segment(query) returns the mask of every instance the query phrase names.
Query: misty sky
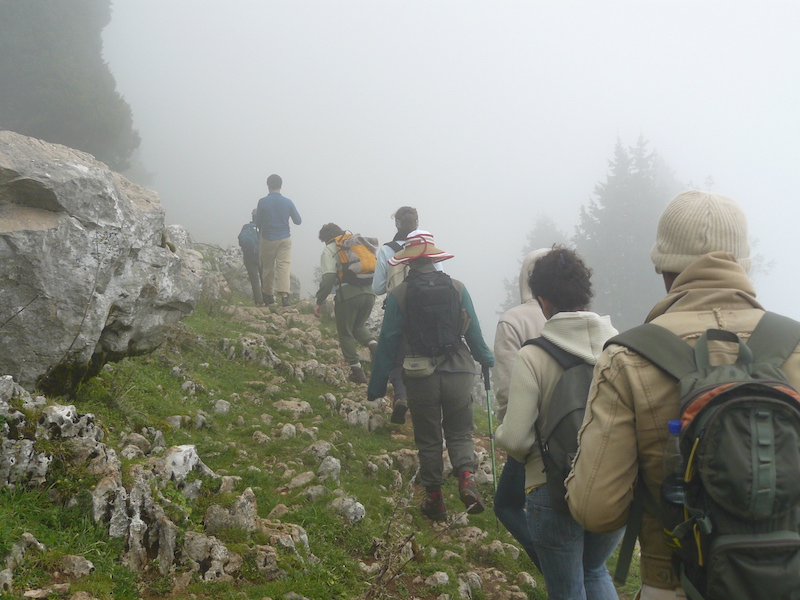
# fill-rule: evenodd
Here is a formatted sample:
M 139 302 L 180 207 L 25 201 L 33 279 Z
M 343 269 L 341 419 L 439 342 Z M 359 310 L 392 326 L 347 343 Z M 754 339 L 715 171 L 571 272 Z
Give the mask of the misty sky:
M 756 279 L 760 299 L 771 309 L 800 318 L 796 270 L 800 206 L 800 3 L 725 1 L 544 2 L 260 0 L 114 0 L 111 24 L 104 30 L 104 53 L 142 137 L 140 156 L 167 211 L 167 222 L 183 224 L 197 241 L 230 246 L 266 188 L 266 176 L 276 172 L 284 178 L 283 194 L 295 201 L 304 223 L 293 229 L 293 271 L 303 282 L 303 296 L 313 293 L 312 275 L 322 249 L 316 233 L 326 221 L 386 241 L 395 233 L 390 216 L 402 204 L 418 207 L 422 227 L 434 233 L 438 246 L 457 255 L 445 268 L 470 289 L 486 338 L 492 340 L 504 277 L 516 277 L 520 251 L 538 213 L 547 212 L 571 235 L 579 210 L 605 175 L 617 136 L 631 146 L 642 133 L 682 180 L 703 187 L 713 177 L 712 189 L 744 204 L 759 251 L 777 263 L 771 274 Z M 654 273 L 652 286 L 664 285 Z

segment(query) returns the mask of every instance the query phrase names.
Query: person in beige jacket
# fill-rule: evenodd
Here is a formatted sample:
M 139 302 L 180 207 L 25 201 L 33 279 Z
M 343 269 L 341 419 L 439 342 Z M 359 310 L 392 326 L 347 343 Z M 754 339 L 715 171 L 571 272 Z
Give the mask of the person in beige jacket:
M 569 507 L 575 519 L 591 531 L 610 531 L 626 524 L 639 472 L 653 497 L 658 498 L 663 477 L 662 459 L 668 435 L 667 422 L 679 418 L 679 393 L 676 381 L 644 358 L 629 349 L 612 344 L 601 355 L 596 365 L 583 425 L 579 435 L 579 450 L 566 483 Z M 668 295 L 652 309 L 646 320 L 664 327 L 680 336 L 691 345 L 708 328 L 728 329 L 746 340 L 764 313 L 747 274 L 750 264 L 746 219 L 739 205 L 729 198 L 709 192 L 688 191 L 680 194 L 669 203 L 659 220 L 656 242 L 650 254 L 657 272 L 662 274 Z M 643 600 L 669 600 L 685 597 L 656 516 L 646 504 L 640 533 L 642 589 L 637 597 Z M 800 386 L 800 351 L 798 347 L 782 367 L 792 386 Z M 732 363 L 736 356 L 717 347 L 711 354 L 711 364 Z
M 493 374 L 497 419 L 498 424 L 502 424 L 506 414 L 511 375 L 519 350 L 526 341 L 539 336 L 546 320 L 537 300 L 531 292 L 528 282 L 536 260 L 549 252 L 549 247 L 530 251 L 523 261 L 519 275 L 520 304 L 509 309 L 502 314 L 497 324 L 494 346 L 495 364 Z M 494 509 L 496 516 L 523 548 L 533 563 L 540 569 L 540 562 L 529 533 L 525 508 L 526 500 L 525 487 L 525 464 L 508 455 L 498 483 L 494 498 Z
M 569 515 L 557 511 L 545 476 L 536 430 L 536 424 L 545 429 L 554 390 L 564 371 L 556 359 L 540 346 L 526 345 L 519 351 L 513 369 L 509 392 L 507 413 L 496 433 L 497 442 L 515 459 L 525 464 L 526 512 L 529 534 L 546 582 L 548 597 L 552 600 L 614 600 L 618 598 L 605 564 L 622 536 L 622 531 L 598 534 L 586 531 Z M 574 252 L 562 246 L 554 248 L 536 261 L 529 280 L 530 289 L 540 304 L 547 320 L 540 335 L 553 344 L 590 364 L 595 363 L 606 341 L 618 332 L 612 326 L 609 318 L 587 310 L 592 294 L 590 280 L 591 271 Z

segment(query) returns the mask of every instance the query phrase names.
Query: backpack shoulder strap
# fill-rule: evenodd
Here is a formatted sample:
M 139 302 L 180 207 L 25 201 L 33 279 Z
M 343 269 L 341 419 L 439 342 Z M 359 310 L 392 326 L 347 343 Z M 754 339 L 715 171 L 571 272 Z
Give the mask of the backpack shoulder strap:
M 693 349 L 681 338 L 667 329 L 651 323 L 635 327 L 609 339 L 604 346 L 605 348 L 612 344 L 620 345 L 634 351 L 677 379 L 681 379 L 685 376 L 697 370 Z
M 772 364 L 778 367 L 782 367 L 786 360 L 800 343 L 800 323 L 790 318 L 771 312 L 766 312 L 753 331 L 747 343 L 757 362 L 763 362 Z
M 552 358 L 554 358 L 565 371 L 569 369 L 585 362 L 584 360 L 565 350 L 559 347 L 552 342 L 542 337 L 537 337 L 526 341 L 522 346 L 534 345 L 539 347 L 546 351 Z
M 391 247 L 395 252 L 399 252 L 403 247 L 400 243 L 394 240 L 387 242 L 383 245 Z

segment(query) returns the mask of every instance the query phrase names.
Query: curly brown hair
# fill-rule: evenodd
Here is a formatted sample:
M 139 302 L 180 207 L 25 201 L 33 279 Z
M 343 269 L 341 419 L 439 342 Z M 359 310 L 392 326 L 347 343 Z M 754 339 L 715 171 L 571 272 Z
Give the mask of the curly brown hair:
M 527 282 L 535 299 L 541 297 L 551 303 L 561 311 L 570 311 L 585 310 L 589 307 L 593 294 L 590 280 L 592 271 L 574 251 L 562 245 L 554 245 L 549 252 L 537 260 Z

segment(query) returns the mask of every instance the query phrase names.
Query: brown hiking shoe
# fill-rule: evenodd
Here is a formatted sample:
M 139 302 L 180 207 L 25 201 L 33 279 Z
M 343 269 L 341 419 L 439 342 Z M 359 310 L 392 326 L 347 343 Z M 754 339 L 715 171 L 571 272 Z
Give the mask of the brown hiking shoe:
M 471 472 L 466 471 L 459 474 L 459 495 L 460 499 L 467 509 L 468 514 L 478 514 L 484 511 L 485 507 L 478 491 L 476 482 Z
M 444 520 L 447 515 L 442 490 L 434 492 L 426 492 L 426 498 L 421 504 L 420 509 L 422 514 L 434 521 Z
M 360 384 L 364 384 L 368 383 L 368 381 L 362 367 L 360 366 L 351 366 L 350 369 L 349 381 Z

